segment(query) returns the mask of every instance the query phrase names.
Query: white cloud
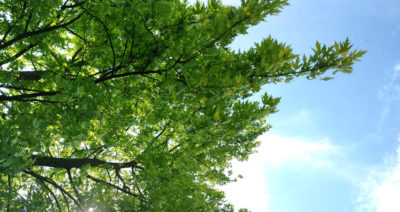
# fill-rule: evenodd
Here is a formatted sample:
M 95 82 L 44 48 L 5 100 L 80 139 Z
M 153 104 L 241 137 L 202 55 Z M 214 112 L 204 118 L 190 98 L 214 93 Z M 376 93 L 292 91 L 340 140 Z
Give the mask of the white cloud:
M 380 119 L 378 123 L 378 129 L 381 129 L 388 115 L 392 110 L 396 110 L 396 107 L 398 110 L 398 102 L 400 99 L 400 85 L 399 81 L 400 77 L 400 63 L 395 65 L 394 66 L 390 74 L 389 74 L 387 82 L 378 90 L 378 99 L 383 103 L 383 107 L 380 115 Z
M 279 119 L 272 121 L 274 129 L 276 128 L 274 127 L 281 128 L 286 128 L 289 126 L 296 127 L 296 129 L 300 129 L 304 128 L 311 129 L 316 129 L 317 127 L 315 120 L 316 119 L 315 114 L 313 114 L 311 110 L 302 108 L 294 113 L 288 115 L 288 118 Z
M 253 212 L 267 212 L 268 201 L 269 197 L 267 193 L 267 187 L 265 179 L 265 167 L 262 161 L 259 160 L 259 156 L 252 157 L 246 162 L 234 162 L 233 167 L 233 171 L 235 175 L 239 174 L 243 174 L 244 178 L 237 181 L 224 186 L 221 189 L 225 191 L 226 197 L 229 203 L 234 204 L 236 210 L 241 208 L 245 208 L 249 209 Z
M 270 134 L 265 134 L 258 139 L 262 141 L 262 144 L 258 152 L 257 156 L 264 161 L 265 164 L 271 167 L 275 167 L 283 165 L 286 163 L 296 163 L 297 165 L 306 163 L 311 164 L 317 166 L 321 166 L 323 162 L 328 162 L 325 160 L 321 160 L 328 153 L 332 153 L 337 151 L 338 147 L 333 146 L 328 138 L 323 139 L 318 141 L 311 141 L 303 139 L 295 138 L 284 137 L 276 135 Z
M 376 212 L 399 212 L 400 210 L 400 145 L 397 150 L 397 157 L 385 159 L 384 167 L 377 167 L 372 170 L 364 182 L 361 183 L 361 193 L 357 201 L 358 207 L 358 211 L 367 212 L 371 211 Z M 400 134 L 398 140 L 400 143 Z
M 355 203 L 358 211 L 363 212 L 399 212 L 400 210 L 400 144 L 397 150 L 397 154 L 386 157 L 381 165 L 371 168 L 360 184 L 360 193 L 358 198 Z M 378 91 L 378 97 L 382 104 L 382 108 L 378 125 L 378 130 L 382 130 L 387 119 L 392 118 L 394 114 L 400 112 L 399 108 L 400 102 L 400 63 L 393 65 L 391 72 L 387 73 L 387 78 L 386 82 Z M 400 143 L 400 133 L 397 139 Z
M 400 64 L 396 64 L 394 67 L 394 69 L 397 73 L 398 75 L 399 73 L 398 72 L 400 71 Z M 400 28 L 400 25 L 399 26 Z
M 392 101 L 400 98 L 399 94 L 396 92 L 396 88 L 399 86 L 398 81 L 398 80 L 400 77 L 400 63 L 394 66 L 392 71 L 389 75 L 389 78 L 386 84 L 381 87 L 378 91 L 378 98 L 383 101 L 387 102 L 391 102 Z
M 292 122 L 306 124 L 312 126 L 310 125 L 315 125 L 312 119 L 312 114 L 310 110 L 306 109 L 302 109 L 290 119 L 288 119 Z
M 248 161 L 244 162 L 235 161 L 232 165 L 234 176 L 241 174 L 244 178 L 222 187 L 226 194 L 227 200 L 231 203 L 235 205 L 235 209 L 243 208 L 247 208 L 254 212 L 263 212 L 268 211 L 268 201 L 269 197 L 266 176 L 266 171 L 273 169 L 278 169 L 286 165 L 297 166 L 303 165 L 310 166 L 314 168 L 328 167 L 331 165 L 330 156 L 339 149 L 331 144 L 328 138 L 318 141 L 310 141 L 303 139 L 284 137 L 268 133 L 258 137 L 262 143 L 258 150 L 258 152 L 250 156 Z

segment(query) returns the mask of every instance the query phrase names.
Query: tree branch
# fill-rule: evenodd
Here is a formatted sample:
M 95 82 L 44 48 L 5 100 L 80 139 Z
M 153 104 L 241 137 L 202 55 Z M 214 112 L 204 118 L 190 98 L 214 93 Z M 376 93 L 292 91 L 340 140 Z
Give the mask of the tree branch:
M 77 168 L 81 168 L 82 166 L 89 165 L 94 167 L 105 166 L 110 166 L 115 169 L 132 168 L 130 167 L 137 168 L 142 170 L 144 169 L 142 166 L 138 165 L 138 162 L 134 161 L 118 163 L 114 162 L 109 162 L 97 159 L 92 159 L 62 158 L 57 158 L 45 156 L 32 155 L 34 156 L 30 157 L 34 160 L 33 166 L 43 166 L 55 168 L 62 168 L 66 169 Z
M 60 212 L 62 211 L 57 198 L 53 191 L 47 186 L 47 185 L 40 180 L 40 182 L 42 182 L 42 184 L 50 193 L 54 199 L 58 208 Z
M 0 101 L 19 101 L 28 100 L 28 98 L 38 97 L 45 96 L 53 96 L 61 92 L 57 91 L 55 91 L 47 92 L 43 91 L 41 92 L 33 93 L 29 94 L 25 94 L 10 96 L 0 96 Z
M 73 23 L 81 17 L 83 13 L 80 13 L 78 16 L 71 20 L 63 24 L 55 25 L 56 26 L 47 27 L 34 31 L 28 32 L 21 34 L 14 38 L 8 41 L 3 44 L 0 44 L 0 50 L 4 49 L 21 40 L 25 38 L 37 35 L 55 30 L 66 27 L 67 26 Z
M 7 197 L 7 204 L 6 209 L 7 207 L 7 212 L 11 211 L 10 210 L 10 206 L 11 198 L 10 200 L 11 196 L 12 188 L 12 184 L 10 175 L 7 175 L 8 183 L 8 191 L 10 195 Z
M 113 58 L 112 72 L 115 72 L 116 56 L 112 40 L 111 36 L 110 31 L 107 26 L 105 22 L 103 21 L 98 17 L 89 12 L 87 9 L 82 6 L 80 7 L 90 16 L 99 22 L 103 27 L 111 49 Z
M 12 61 L 17 59 L 31 49 L 37 45 L 38 44 L 31 44 L 28 46 L 24 49 L 23 49 L 14 55 L 10 57 L 5 60 L 0 62 L 0 65 L 6 64 Z
M 25 12 L 27 7 L 27 3 L 25 0 L 23 7 L 20 17 L 15 21 L 13 25 L 9 26 L 7 30 L 4 34 L 1 40 L 0 39 L 0 43 L 3 43 L 9 34 L 12 30 L 17 24 L 25 15 Z
M 28 170 L 23 170 L 23 172 L 32 176 L 44 182 L 46 182 L 52 185 L 58 189 L 64 194 L 66 194 L 69 198 L 73 200 L 80 210 L 81 209 L 82 209 L 79 203 L 73 196 L 51 179 L 40 175 L 32 171 Z
M 333 68 L 336 63 L 327 64 L 322 66 L 316 66 L 310 69 L 303 70 L 297 71 L 288 72 L 284 73 L 272 74 L 273 75 L 265 74 L 257 74 L 251 75 L 248 77 L 262 77 L 269 78 L 282 77 L 291 75 L 295 75 L 305 73 L 309 73 L 317 71 L 323 69 L 327 68 L 325 69 Z
M 182 61 L 180 62 L 182 63 L 186 63 L 190 61 L 200 55 L 207 49 L 211 48 L 214 44 L 223 38 L 224 36 L 235 28 L 250 17 L 249 14 L 242 19 L 238 21 L 233 24 L 222 33 L 214 39 L 207 45 L 200 49 L 196 51 L 193 55 Z
M 79 202 L 80 202 L 80 200 L 79 196 L 80 196 L 78 191 L 74 184 L 70 170 L 71 169 L 67 169 L 67 173 L 71 186 L 73 189 L 76 195 Z
M 96 182 L 97 183 L 103 183 L 108 185 L 122 192 L 134 197 L 140 197 L 136 194 L 132 193 L 131 192 L 119 187 L 119 186 L 113 184 L 100 179 L 95 178 L 89 175 L 87 175 L 87 179 L 88 178 Z
M 46 71 L 20 71 L 19 73 L 19 77 L 16 79 L 29 80 L 36 81 L 40 80 L 45 72 Z
M 137 75 L 154 74 L 160 74 L 168 70 L 166 69 L 162 69 L 164 70 L 157 70 L 141 71 L 127 72 L 119 74 L 116 74 L 102 78 L 99 78 L 94 81 L 95 83 L 95 84 L 106 81 L 107 80 L 115 78 L 123 77 L 133 75 Z
M 17 90 L 28 91 L 39 92 L 43 92 L 39 90 L 25 88 L 16 86 L 12 86 L 2 85 L 0 83 L 0 87 L 10 89 Z
M 115 78 L 123 77 L 133 75 L 137 75 L 156 74 L 161 74 L 170 70 L 176 67 L 177 64 L 182 63 L 181 60 L 182 56 L 181 56 L 173 62 L 175 63 L 173 64 L 169 67 L 165 69 L 157 70 L 150 70 L 127 72 L 119 74 L 114 74 L 110 76 L 102 77 L 99 78 L 94 81 L 95 84 L 106 81 L 107 80 Z M 146 69 L 146 67 L 151 63 L 148 63 L 144 69 Z
M 69 1 L 64 2 L 66 3 L 61 7 L 61 10 L 70 9 L 72 9 L 79 6 L 83 5 L 85 2 L 86 1 L 83 1 L 76 3 L 72 5 L 69 5 L 65 4 Z

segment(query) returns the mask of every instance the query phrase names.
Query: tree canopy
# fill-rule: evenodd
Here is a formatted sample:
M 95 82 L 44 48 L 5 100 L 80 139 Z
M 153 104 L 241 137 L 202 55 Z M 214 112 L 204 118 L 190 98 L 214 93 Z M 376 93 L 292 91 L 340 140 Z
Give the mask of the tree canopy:
M 348 40 L 328 46 L 317 42 L 310 56 L 296 55 L 289 46 L 269 36 L 246 51 L 234 51 L 229 46 L 237 35 L 245 34 L 248 28 L 279 12 L 288 2 L 284 0 L 243 0 L 240 7 L 227 6 L 216 0 L 209 0 L 207 4 L 199 2 L 190 4 L 184 0 L 0 0 L 0 210 L 53 211 L 85 211 L 92 209 L 99 211 L 232 211 L 232 205 L 224 201 L 224 193 L 215 187 L 234 181 L 229 171 L 231 159 L 246 160 L 259 144 L 255 139 L 271 127 L 265 122 L 268 115 L 275 112 L 279 99 L 265 93 L 260 102 L 250 101 L 249 97 L 260 91 L 261 86 L 269 83 L 288 82 L 303 75 L 309 79 L 331 79 L 324 77 L 329 73 L 351 73 L 353 63 L 365 53 L 354 49 Z

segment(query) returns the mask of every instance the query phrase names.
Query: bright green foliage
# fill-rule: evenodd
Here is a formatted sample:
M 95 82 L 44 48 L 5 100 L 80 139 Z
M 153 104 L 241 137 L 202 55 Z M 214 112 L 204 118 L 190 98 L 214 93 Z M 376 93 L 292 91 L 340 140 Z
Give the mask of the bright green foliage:
M 258 144 L 256 138 L 269 129 L 264 119 L 276 110 L 279 99 L 265 94 L 260 103 L 246 100 L 265 84 L 291 80 L 295 77 L 304 76 L 310 79 L 318 78 L 328 70 L 350 73 L 352 64 L 365 53 L 352 49 L 348 40 L 328 47 L 317 42 L 313 55 L 307 57 L 293 54 L 291 47 L 269 37 L 248 51 L 236 52 L 228 47 L 237 35 L 244 34 L 249 27 L 280 11 L 287 4 L 287 0 L 243 0 L 241 7 L 224 6 L 218 0 L 210 0 L 207 5 L 199 2 L 192 5 L 176 0 L 0 0 L 0 210 L 58 211 L 95 209 L 99 211 L 232 211 L 232 206 L 224 202 L 224 194 L 214 187 L 232 181 L 226 172 L 232 159 L 246 160 Z

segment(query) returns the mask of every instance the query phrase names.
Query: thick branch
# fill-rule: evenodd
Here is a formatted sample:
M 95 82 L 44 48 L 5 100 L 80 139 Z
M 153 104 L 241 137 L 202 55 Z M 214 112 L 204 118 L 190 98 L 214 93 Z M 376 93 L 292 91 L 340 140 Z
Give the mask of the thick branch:
M 81 168 L 82 166 L 89 165 L 94 167 L 103 166 L 110 166 L 114 168 L 115 169 L 130 168 L 134 168 L 143 169 L 143 167 L 138 165 L 139 164 L 135 161 L 125 162 L 120 163 L 103 161 L 98 159 L 92 159 L 86 158 L 88 159 L 66 158 L 57 158 L 45 156 L 43 156 L 34 155 L 30 158 L 34 159 L 33 167 L 34 166 L 43 166 L 55 168 L 62 168 L 66 169 L 77 168 Z
M 22 71 L 17 71 L 18 75 L 16 79 L 19 80 L 37 81 L 41 79 L 42 79 L 43 75 L 47 72 L 51 72 L 51 70 L 41 71 L 35 71 L 26 70 Z M 13 72 L 7 71 L 0 71 L 0 74 L 5 75 L 8 77 L 12 77 Z
M 26 88 L 15 86 L 1 85 L 0 83 L 0 87 L 3 88 L 11 89 L 16 90 L 28 91 L 39 92 L 43 92 L 39 90 Z
M 29 98 L 45 96 L 53 96 L 61 92 L 56 91 L 50 92 L 44 92 L 44 91 L 42 92 L 33 93 L 29 94 L 25 94 L 9 96 L 0 96 L 0 101 L 17 101 L 24 100 Z
M 19 72 L 19 77 L 17 79 L 23 80 L 27 80 L 36 81 L 40 80 L 45 72 L 46 71 L 19 71 L 18 74 Z

